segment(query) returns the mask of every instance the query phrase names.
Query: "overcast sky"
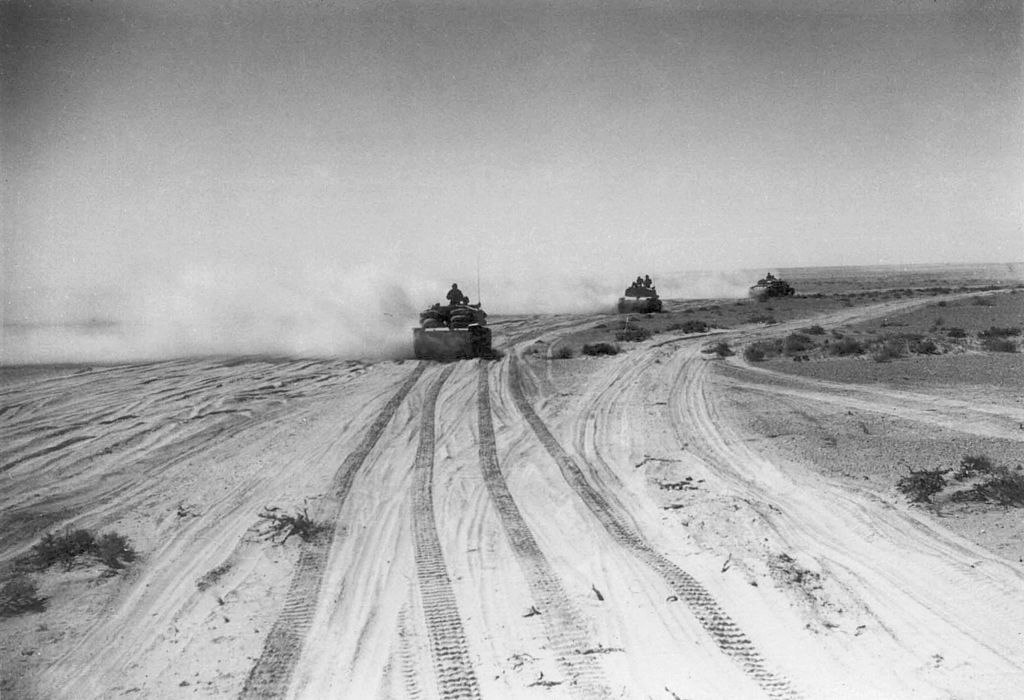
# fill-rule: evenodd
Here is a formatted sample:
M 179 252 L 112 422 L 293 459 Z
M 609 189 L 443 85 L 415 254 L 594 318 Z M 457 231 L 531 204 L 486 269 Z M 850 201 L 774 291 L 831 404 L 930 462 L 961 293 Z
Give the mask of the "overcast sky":
M 1021 3 L 918 0 L 711 2 L 387 2 L 379 3 L 171 0 L 101 0 L 66 2 L 3 0 L 1 69 L 4 316 L 47 288 L 129 288 L 147 281 L 239 274 L 304 287 L 303 276 L 381 274 L 439 283 L 474 277 L 478 259 L 484 275 L 616 274 L 614 288 L 642 271 L 932 262 L 995 262 L 1023 260 L 1024 95 Z

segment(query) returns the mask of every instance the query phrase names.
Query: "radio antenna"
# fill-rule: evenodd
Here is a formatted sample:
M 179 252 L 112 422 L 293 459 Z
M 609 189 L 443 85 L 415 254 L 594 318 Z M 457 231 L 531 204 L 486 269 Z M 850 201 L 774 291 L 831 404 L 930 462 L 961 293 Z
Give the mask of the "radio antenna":
M 480 259 L 479 252 L 477 252 L 476 268 L 477 276 L 477 288 L 476 290 L 478 302 L 482 307 L 482 302 L 480 290 Z

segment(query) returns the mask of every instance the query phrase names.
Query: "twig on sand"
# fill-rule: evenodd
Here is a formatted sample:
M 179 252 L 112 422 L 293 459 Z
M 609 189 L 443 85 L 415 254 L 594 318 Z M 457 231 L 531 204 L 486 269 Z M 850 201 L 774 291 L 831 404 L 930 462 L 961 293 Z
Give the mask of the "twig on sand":
M 543 672 L 540 672 L 539 676 L 534 682 L 530 683 L 527 687 L 534 687 L 538 686 L 545 687 L 551 687 L 559 685 L 563 682 L 557 681 L 545 680 Z
M 599 601 L 604 601 L 604 598 L 601 592 L 592 584 L 592 590 L 595 594 L 596 596 Z

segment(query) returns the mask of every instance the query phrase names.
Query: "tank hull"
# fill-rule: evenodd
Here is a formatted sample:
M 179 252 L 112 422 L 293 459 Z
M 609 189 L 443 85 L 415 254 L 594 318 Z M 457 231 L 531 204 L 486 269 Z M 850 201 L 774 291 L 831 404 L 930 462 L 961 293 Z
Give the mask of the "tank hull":
M 445 361 L 476 358 L 489 358 L 492 354 L 490 329 L 484 326 L 473 325 L 467 328 L 413 328 L 413 344 L 414 354 L 417 359 Z
M 619 299 L 617 307 L 619 313 L 653 313 L 662 311 L 662 303 L 659 297 L 649 297 L 635 298 L 623 297 Z

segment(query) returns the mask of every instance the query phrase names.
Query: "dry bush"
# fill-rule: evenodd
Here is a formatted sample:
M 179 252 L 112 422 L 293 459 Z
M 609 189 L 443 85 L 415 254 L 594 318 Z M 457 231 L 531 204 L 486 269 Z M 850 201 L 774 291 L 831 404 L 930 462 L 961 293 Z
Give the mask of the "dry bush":
M 572 348 L 568 346 L 561 346 L 552 353 L 552 359 L 560 360 L 565 359 L 571 359 L 574 354 Z
M 92 557 L 107 565 L 112 570 L 124 569 L 127 563 L 134 561 L 137 555 L 126 537 L 116 533 L 106 533 L 98 537 L 86 529 L 66 530 L 62 533 L 46 533 L 40 542 L 33 546 L 32 552 L 17 562 L 21 566 L 25 566 L 42 570 L 59 563 L 67 570 L 71 569 L 82 557 Z
M 909 497 L 912 502 L 923 503 L 929 503 L 932 496 L 942 490 L 946 485 L 946 480 L 944 476 L 950 470 L 929 470 L 915 471 L 911 470 L 909 475 L 900 479 L 897 483 L 897 489 Z
M 1022 331 L 1021 328 L 1011 327 L 1000 327 L 992 326 L 987 330 L 981 331 L 977 334 L 979 338 L 1000 338 L 1015 337 L 1021 335 Z
M 701 320 L 692 319 L 680 324 L 675 324 L 669 327 L 669 331 L 681 331 L 684 333 L 702 333 L 707 331 L 709 327 L 707 323 Z
M 263 512 L 257 515 L 266 522 L 266 529 L 261 532 L 262 536 L 272 541 L 281 536 L 279 544 L 283 544 L 292 536 L 298 536 L 302 541 L 307 542 L 315 540 L 329 530 L 330 525 L 313 521 L 309 516 L 306 507 L 292 515 L 279 512 L 279 507 L 265 507 Z
M 905 343 L 902 339 L 889 337 L 885 339 L 876 345 L 871 357 L 876 362 L 885 362 L 905 356 L 904 355 Z
M 785 354 L 790 355 L 803 353 L 816 347 L 815 341 L 809 336 L 802 333 L 792 333 L 785 337 L 783 341 L 783 350 Z
M 966 338 L 968 334 L 964 329 L 958 327 L 954 327 L 946 330 L 947 335 L 951 338 Z
M 838 341 L 828 345 L 828 351 L 830 355 L 841 356 L 846 356 L 863 354 L 864 348 L 862 343 L 853 338 L 841 336 Z
M 809 327 L 801 329 L 802 332 L 811 335 L 824 335 L 826 332 L 822 326 L 816 324 Z
M 640 342 L 646 340 L 651 337 L 651 331 L 645 328 L 639 327 L 635 328 L 627 328 L 620 331 L 616 332 L 615 337 L 617 341 L 624 342 Z
M 0 590 L 0 617 L 10 617 L 27 612 L 42 612 L 45 608 L 46 599 L 38 595 L 37 585 L 28 576 L 18 576 L 6 582 Z
M 714 353 L 717 357 L 722 358 L 728 357 L 735 354 L 726 341 L 719 341 L 709 348 L 703 351 L 707 353 Z
M 603 342 L 601 343 L 585 344 L 582 349 L 583 354 L 590 356 L 609 355 L 617 355 L 620 349 L 615 345 L 610 343 Z
M 961 459 L 958 470 L 953 474 L 954 479 L 961 481 L 972 477 L 991 473 L 995 465 L 986 455 L 966 455 Z

